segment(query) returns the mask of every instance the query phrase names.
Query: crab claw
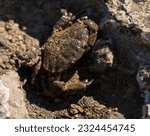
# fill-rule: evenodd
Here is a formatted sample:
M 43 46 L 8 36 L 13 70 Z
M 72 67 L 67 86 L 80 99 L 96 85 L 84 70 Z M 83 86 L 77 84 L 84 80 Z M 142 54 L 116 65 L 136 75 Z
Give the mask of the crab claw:
M 88 85 L 89 87 L 90 83 L 91 85 L 94 80 L 94 79 L 89 80 L 87 79 L 82 81 L 87 87 Z
M 55 87 L 55 91 L 57 87 L 58 90 L 59 88 L 60 93 L 67 94 L 67 95 L 70 94 L 72 95 L 84 92 L 85 91 L 87 86 L 91 84 L 94 80 L 93 79 L 89 81 L 88 79 L 80 81 L 78 73 L 78 71 L 76 71 L 69 81 L 66 82 L 62 81 L 54 81 L 53 84 Z

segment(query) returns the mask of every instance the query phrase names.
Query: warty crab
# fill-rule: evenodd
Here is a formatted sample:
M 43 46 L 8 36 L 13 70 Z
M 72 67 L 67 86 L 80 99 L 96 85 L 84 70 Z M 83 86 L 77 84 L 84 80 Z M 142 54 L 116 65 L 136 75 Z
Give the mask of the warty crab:
M 83 92 L 86 88 L 93 80 L 87 81 L 89 80 L 80 81 L 78 73 L 78 71 L 75 72 L 71 78 L 67 81 L 63 81 L 61 77 L 62 77 L 62 73 L 64 73 L 79 60 L 81 59 L 86 52 L 88 52 L 95 43 L 97 36 L 98 27 L 96 23 L 88 18 L 89 17 L 83 17 L 77 20 L 73 23 L 71 23 L 72 18 L 72 14 L 71 13 L 67 13 L 66 10 L 63 10 L 63 15 L 60 19 L 56 24 L 56 27 L 54 27 L 54 31 L 52 35 L 49 37 L 47 41 L 43 47 L 42 55 L 41 58 L 34 71 L 32 82 L 33 83 L 35 82 L 36 76 L 39 72 L 39 68 L 40 70 L 40 78 L 41 82 L 40 82 L 45 94 L 52 97 L 60 96 L 64 94 L 74 94 L 78 93 Z

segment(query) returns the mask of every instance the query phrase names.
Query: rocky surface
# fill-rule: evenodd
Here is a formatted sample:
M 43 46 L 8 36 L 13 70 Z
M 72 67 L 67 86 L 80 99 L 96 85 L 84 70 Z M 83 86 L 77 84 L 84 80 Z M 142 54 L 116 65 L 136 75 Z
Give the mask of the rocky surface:
M 144 95 L 144 98 L 141 97 L 142 91 L 139 83 L 136 78 L 141 65 L 142 66 L 150 66 L 150 20 L 149 16 L 150 12 L 150 1 L 146 0 L 142 1 L 138 0 L 88 0 L 50 0 L 40 0 L 36 1 L 32 0 L 28 1 L 24 0 L 0 0 L 0 82 L 0 118 L 140 118 L 149 115 L 149 98 L 146 96 L 150 94 L 148 89 Z M 60 28 L 58 24 L 61 24 L 60 18 L 63 16 L 62 11 L 69 11 L 69 17 L 74 17 L 71 19 L 76 20 L 84 16 L 86 16 L 100 26 L 97 36 L 97 43 L 94 48 L 87 53 L 67 71 L 67 73 L 71 79 L 72 72 L 77 70 L 80 80 L 89 79 L 94 80 L 81 95 L 64 96 L 60 99 L 58 98 L 53 101 L 50 97 L 42 95 L 43 93 L 42 87 L 39 84 L 40 75 L 36 79 L 37 83 L 36 87 L 30 83 L 34 70 L 34 66 L 38 63 L 38 59 L 41 54 L 41 50 L 49 37 L 52 35 L 56 28 L 64 29 L 65 28 Z M 146 78 L 146 83 L 149 83 L 150 77 Z M 144 82 L 142 78 L 140 82 Z M 65 80 L 66 75 L 63 76 Z M 100 40 L 102 44 L 98 42 Z
M 8 103 L 10 94 L 9 88 L 5 87 L 1 79 L 0 82 L 0 118 L 4 119 L 5 118 L 9 118 L 10 114 L 8 107 Z
M 1 89 L 3 86 L 3 90 L 2 89 L 1 92 L 2 95 L 2 90 L 3 92 L 3 100 L 4 98 L 6 102 L 7 100 L 7 110 L 9 111 L 7 111 L 5 116 L 7 116 L 4 118 L 11 118 L 15 119 L 22 118 L 28 118 L 29 116 L 28 117 L 28 112 L 26 108 L 25 97 L 25 92 L 22 87 L 22 83 L 21 82 L 18 74 L 16 73 L 18 72 L 13 71 L 9 71 L 4 74 L 0 76 L 1 84 Z M 2 100 L 2 97 L 1 98 Z

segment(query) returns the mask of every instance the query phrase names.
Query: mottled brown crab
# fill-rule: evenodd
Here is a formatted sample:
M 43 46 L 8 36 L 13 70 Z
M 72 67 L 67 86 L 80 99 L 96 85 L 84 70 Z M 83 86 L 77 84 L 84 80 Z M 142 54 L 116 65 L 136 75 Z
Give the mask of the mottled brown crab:
M 90 49 L 94 44 L 96 40 L 97 36 L 98 27 L 96 23 L 86 17 L 83 17 L 71 24 L 71 19 L 72 14 L 69 13 L 69 14 L 65 12 L 65 13 L 62 17 L 58 22 L 55 27 L 52 36 L 49 37 L 43 48 L 43 51 L 41 59 L 36 67 L 36 70 L 34 71 L 32 83 L 34 83 L 35 79 L 36 76 L 40 68 L 41 74 L 40 73 L 41 81 L 41 85 L 45 93 L 50 96 L 54 97 L 59 96 L 63 94 L 75 94 L 83 91 L 92 81 L 85 80 L 80 82 L 79 77 L 77 70 L 72 77 L 67 81 L 61 81 L 61 74 L 68 70 L 71 66 L 77 62 L 86 52 L 90 50 Z M 63 30 L 61 29 L 64 28 Z

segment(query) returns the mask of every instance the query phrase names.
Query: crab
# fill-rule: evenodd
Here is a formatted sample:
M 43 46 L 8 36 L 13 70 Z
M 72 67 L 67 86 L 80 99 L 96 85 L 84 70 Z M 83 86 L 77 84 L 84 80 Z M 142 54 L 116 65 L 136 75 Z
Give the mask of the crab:
M 86 87 L 94 80 L 86 80 L 80 81 L 78 73 L 78 71 L 76 71 L 70 79 L 66 81 L 61 80 L 62 78 L 62 74 L 64 73 L 79 60 L 81 59 L 84 54 L 90 50 L 95 43 L 97 36 L 98 27 L 96 23 L 88 18 L 89 17 L 83 17 L 79 19 L 77 19 L 73 24 L 72 21 L 74 18 L 70 12 L 69 14 L 66 10 L 62 10 L 63 15 L 62 16 L 55 25 L 54 30 L 52 34 L 44 45 L 43 47 L 41 59 L 40 58 L 39 62 L 35 68 L 32 81 L 31 81 L 33 84 L 36 78 L 36 74 L 37 76 L 40 70 L 41 85 L 46 95 L 53 97 L 59 96 L 63 94 L 75 94 L 81 92 L 86 89 Z

